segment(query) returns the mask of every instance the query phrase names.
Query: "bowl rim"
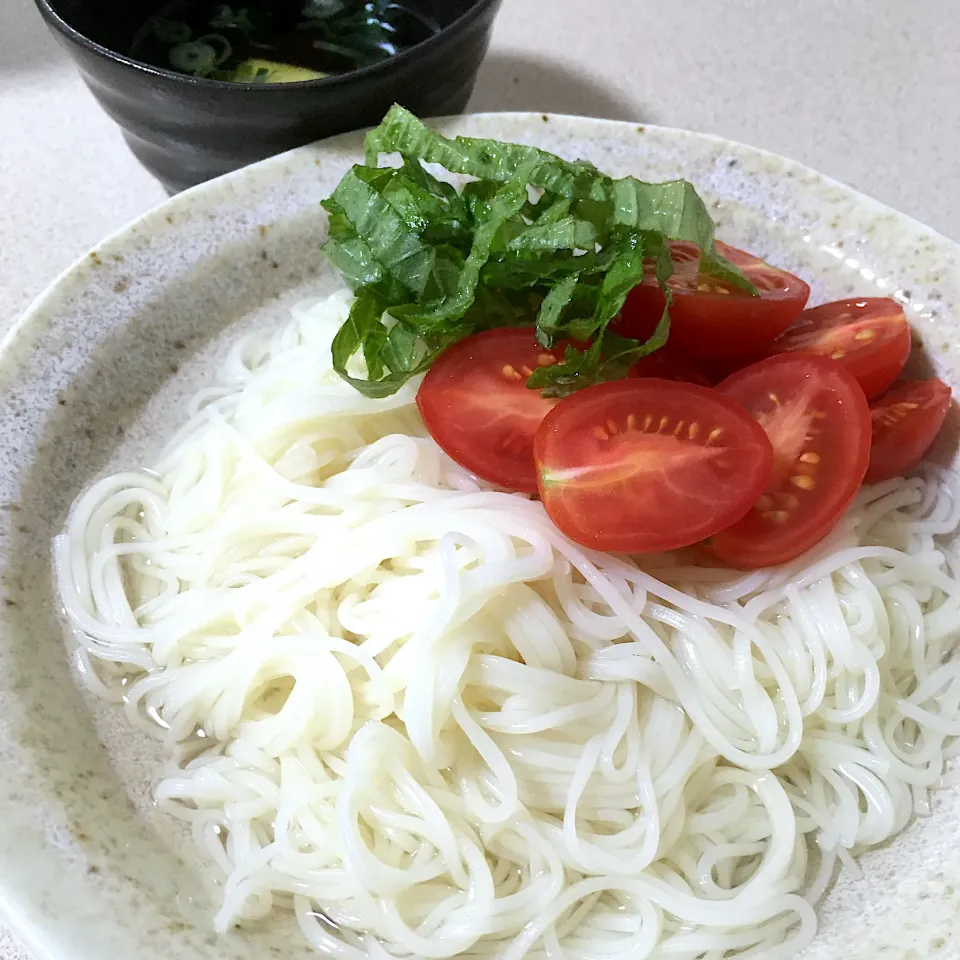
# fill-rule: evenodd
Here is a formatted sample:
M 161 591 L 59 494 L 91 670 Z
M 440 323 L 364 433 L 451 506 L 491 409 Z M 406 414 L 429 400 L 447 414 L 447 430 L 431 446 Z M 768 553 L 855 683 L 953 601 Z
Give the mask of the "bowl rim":
M 506 120 L 553 123 L 595 135 L 603 131 L 631 130 L 638 134 L 653 133 L 676 145 L 705 142 L 728 151 L 734 159 L 748 157 L 765 162 L 778 181 L 788 178 L 799 185 L 804 195 L 810 187 L 825 188 L 842 201 L 851 203 L 853 211 L 868 214 L 872 219 L 887 218 L 896 229 L 896 235 L 912 242 L 924 241 L 960 254 L 960 243 L 855 188 L 786 157 L 736 140 L 704 133 L 649 124 L 639 125 L 625 121 L 523 111 L 496 113 L 475 113 L 429 121 L 431 125 L 466 124 L 495 117 Z M 355 131 L 279 154 L 201 184 L 164 201 L 125 224 L 98 242 L 94 248 L 63 270 L 34 300 L 0 339 L 0 375 L 13 370 L 19 359 L 11 355 L 15 342 L 39 342 L 44 336 L 42 323 L 45 312 L 56 312 L 63 299 L 84 285 L 92 254 L 111 252 L 135 239 L 138 231 L 165 229 L 166 214 L 186 201 L 200 199 L 205 206 L 234 200 L 239 186 L 250 177 L 280 177 L 291 158 L 353 141 L 359 147 L 363 132 Z M 81 960 L 75 948 L 65 949 L 73 919 L 59 928 L 52 918 L 39 913 L 28 889 L 18 889 L 5 878 L 0 881 L 0 916 L 39 960 Z M 0 822 L 0 835 L 18 830 L 17 816 L 10 816 L 9 822 Z M 485 135 L 471 130 L 446 131 L 473 136 Z M 27 775 L 14 769 L 14 776 L 26 779 Z M 3 815 L 17 813 L 4 805 Z M 906 953 L 891 955 L 908 960 Z M 0 869 L 4 864 L 4 855 L 0 853 Z M 955 355 L 950 358 L 952 364 L 958 364 Z M 960 318 L 955 308 L 951 315 Z
M 281 92 L 292 89 L 326 89 L 349 85 L 357 81 L 388 74 L 411 63 L 425 52 L 429 53 L 465 31 L 491 9 L 495 12 L 504 0 L 471 0 L 471 6 L 451 23 L 424 40 L 378 63 L 321 78 L 280 83 L 259 83 L 226 81 L 194 76 L 150 65 L 92 40 L 69 23 L 53 6 L 50 0 L 34 0 L 39 11 L 49 26 L 77 45 L 107 60 L 112 61 L 146 75 L 200 89 L 243 92 L 266 91 Z

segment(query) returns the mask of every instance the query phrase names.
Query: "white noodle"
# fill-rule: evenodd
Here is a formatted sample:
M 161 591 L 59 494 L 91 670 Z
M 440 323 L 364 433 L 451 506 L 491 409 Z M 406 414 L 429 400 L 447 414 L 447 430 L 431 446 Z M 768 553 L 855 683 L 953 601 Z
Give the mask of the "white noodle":
M 816 904 L 840 864 L 899 832 L 915 812 L 924 812 L 960 737 L 960 666 L 949 659 L 960 620 L 959 555 L 948 540 L 960 518 L 960 503 L 938 471 L 865 489 L 829 541 L 783 568 L 744 574 L 690 566 L 679 554 L 631 562 L 585 550 L 563 538 L 535 501 L 488 489 L 446 458 L 426 435 L 414 406 L 415 382 L 387 400 L 366 400 L 330 370 L 330 343 L 350 304 L 345 294 L 299 306 L 282 331 L 236 343 L 214 384 L 194 397 L 187 422 L 151 469 L 100 480 L 78 501 L 54 550 L 58 579 L 83 678 L 98 695 L 122 701 L 132 723 L 164 739 L 172 760 L 155 796 L 162 808 L 190 823 L 196 839 L 226 876 L 217 929 L 289 908 L 317 951 L 336 958 L 610 958 L 788 957 L 814 938 Z

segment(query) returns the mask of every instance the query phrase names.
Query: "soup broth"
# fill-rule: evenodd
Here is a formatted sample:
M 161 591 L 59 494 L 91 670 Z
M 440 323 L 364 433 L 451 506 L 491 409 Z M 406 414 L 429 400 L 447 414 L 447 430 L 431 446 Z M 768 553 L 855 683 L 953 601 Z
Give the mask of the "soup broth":
M 130 51 L 132 57 L 154 66 L 204 78 L 236 82 L 257 83 L 291 82 L 316 79 L 379 63 L 427 39 L 441 28 L 433 18 L 407 5 L 387 0 L 251 0 L 240 7 L 194 0 L 176 0 L 151 17 L 137 33 Z

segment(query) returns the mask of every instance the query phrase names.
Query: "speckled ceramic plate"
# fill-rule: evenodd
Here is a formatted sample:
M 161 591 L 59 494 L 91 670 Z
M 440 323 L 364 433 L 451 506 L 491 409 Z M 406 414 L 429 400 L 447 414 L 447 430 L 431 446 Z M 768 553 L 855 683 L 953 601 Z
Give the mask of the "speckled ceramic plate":
M 224 339 L 240 327 L 282 317 L 288 302 L 338 285 L 318 254 L 325 227 L 318 204 L 361 153 L 361 136 L 351 135 L 266 161 L 176 197 L 108 239 L 56 281 L 7 336 L 0 353 L 0 770 L 0 909 L 36 956 L 53 960 L 179 960 L 310 956 L 290 922 L 279 921 L 216 939 L 211 932 L 212 894 L 206 870 L 173 824 L 153 813 L 149 798 L 157 760 L 152 746 L 128 731 L 118 709 L 89 701 L 74 681 L 59 628 L 52 589 L 49 546 L 75 496 L 107 467 L 140 462 L 182 419 L 182 397 L 204 378 Z M 489 115 L 444 122 L 446 131 L 527 142 L 571 158 L 584 157 L 610 173 L 656 180 L 685 175 L 707 196 L 723 236 L 810 280 L 815 301 L 857 294 L 891 295 L 903 302 L 926 349 L 919 362 L 960 386 L 960 248 L 931 230 L 803 167 L 759 150 L 696 134 L 596 120 L 535 115 Z M 960 790 L 935 796 L 933 816 L 917 822 L 892 844 L 863 858 L 864 878 L 840 880 L 823 906 L 820 935 L 808 958 L 960 957 Z M 956 426 L 942 438 L 938 456 L 951 461 L 958 447 Z

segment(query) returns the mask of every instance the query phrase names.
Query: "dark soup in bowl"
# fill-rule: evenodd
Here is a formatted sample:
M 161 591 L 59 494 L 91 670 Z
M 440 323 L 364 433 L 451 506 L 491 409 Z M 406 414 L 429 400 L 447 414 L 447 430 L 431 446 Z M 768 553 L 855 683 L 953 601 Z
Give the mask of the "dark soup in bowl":
M 378 123 L 394 102 L 427 117 L 461 113 L 469 100 L 501 0 L 242 0 L 230 5 L 208 0 L 34 0 L 45 19 L 74 58 L 86 83 L 109 115 L 118 122 L 133 153 L 172 192 L 302 144 Z
M 294 82 L 321 78 L 380 63 L 428 39 L 442 28 L 440 22 L 426 10 L 390 0 L 248 0 L 237 6 L 209 0 L 175 0 L 147 19 L 135 36 L 129 52 L 132 58 L 161 68 L 215 80 L 250 83 Z

